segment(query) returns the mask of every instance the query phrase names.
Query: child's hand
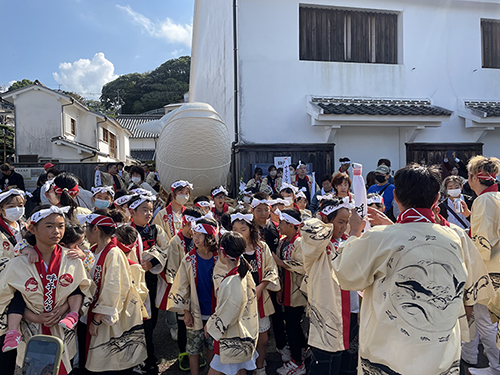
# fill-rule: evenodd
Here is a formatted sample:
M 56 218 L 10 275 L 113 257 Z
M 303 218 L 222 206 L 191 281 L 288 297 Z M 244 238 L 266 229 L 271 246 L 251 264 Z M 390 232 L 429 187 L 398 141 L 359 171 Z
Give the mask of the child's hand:
M 278 304 L 283 305 L 282 291 L 280 291 L 282 290 L 278 291 L 276 295 L 276 299 L 278 303 Z
M 86 257 L 86 255 L 84 251 L 77 248 L 78 249 L 70 249 L 67 253 L 68 260 L 69 259 L 80 259 L 83 261 Z
M 265 285 L 261 283 L 262 284 L 259 284 L 256 288 L 256 298 L 258 299 L 260 298 L 262 294 L 264 289 L 265 289 Z
M 147 272 L 147 271 L 151 270 L 152 266 L 151 262 L 147 261 L 144 261 L 144 259 L 141 263 L 142 268 Z
M 28 248 L 24 248 L 21 252 L 21 254 L 28 256 L 28 260 L 29 264 L 33 264 L 38 262 L 39 260 L 38 254 L 35 249 L 34 249 L 30 247 L 26 247 Z
M 361 218 L 357 213 L 354 209 L 349 220 L 350 228 L 351 228 L 350 235 L 355 235 L 353 236 L 359 237 L 361 234 L 366 225 L 367 218 Z
M 191 313 L 190 312 L 190 311 L 185 310 L 184 320 L 186 327 L 190 327 L 190 328 L 194 326 L 194 321 Z
M 209 336 L 209 334 L 207 330 L 207 325 L 205 325 L 204 328 L 205 338 L 208 338 Z

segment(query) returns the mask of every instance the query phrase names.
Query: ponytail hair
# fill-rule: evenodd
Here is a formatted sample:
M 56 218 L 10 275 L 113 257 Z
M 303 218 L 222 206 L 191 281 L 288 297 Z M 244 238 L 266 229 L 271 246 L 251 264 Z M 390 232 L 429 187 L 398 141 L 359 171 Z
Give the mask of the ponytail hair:
M 53 184 L 62 190 L 60 197 L 60 204 L 62 207 L 69 206 L 70 208 L 68 214 L 68 218 L 72 221 L 74 218 L 74 213 L 75 209 L 79 207 L 77 203 L 73 197 L 69 194 L 68 190 L 75 188 L 78 184 L 78 180 L 72 175 L 68 173 L 60 173 L 54 180 Z
M 242 280 L 246 275 L 250 269 L 250 265 L 242 255 L 245 251 L 246 247 L 246 242 L 244 238 L 241 234 L 235 232 L 229 231 L 223 235 L 220 241 L 220 246 L 228 256 L 238 259 L 239 258 L 240 263 L 238 267 L 238 272 Z

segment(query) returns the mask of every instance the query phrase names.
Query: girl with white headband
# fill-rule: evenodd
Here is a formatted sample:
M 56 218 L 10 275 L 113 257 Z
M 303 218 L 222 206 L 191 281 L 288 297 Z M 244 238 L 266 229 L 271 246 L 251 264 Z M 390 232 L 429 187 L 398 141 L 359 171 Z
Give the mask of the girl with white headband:
M 291 372 L 295 374 L 305 374 L 305 365 L 303 362 L 303 354 L 306 350 L 307 344 L 304 334 L 301 327 L 301 321 L 307 301 L 306 297 L 300 289 L 304 276 L 303 262 L 300 244 L 300 228 L 302 224 L 301 214 L 296 208 L 290 208 L 279 212 L 280 221 L 279 226 L 281 234 L 284 236 L 280 243 L 279 250 L 279 256 L 273 255 L 277 265 L 281 267 L 281 281 L 282 289 L 277 298 L 279 303 L 283 304 L 284 308 L 284 317 L 286 324 L 286 332 L 292 359 L 277 370 L 277 374 L 287 374 Z
M 153 203 L 156 199 L 156 196 L 144 195 L 138 195 L 130 199 L 128 205 L 131 216 L 131 224 L 138 232 L 141 238 L 142 246 L 142 257 L 138 257 L 145 272 L 146 283 L 149 290 L 151 319 L 144 322 L 148 347 L 148 357 L 145 368 L 148 371 L 157 371 L 156 359 L 153 346 L 152 335 L 158 319 L 158 308 L 168 296 L 168 286 L 164 269 L 167 258 L 168 241 L 166 233 L 160 225 L 154 224 L 149 224 L 153 216 Z
M 255 362 L 258 355 L 255 351 L 258 334 L 258 310 L 255 296 L 256 290 L 254 280 L 248 272 L 250 266 L 242 256 L 245 249 L 245 240 L 240 234 L 233 232 L 228 232 L 221 237 L 220 260 L 227 270 L 218 289 L 217 305 L 206 326 L 206 332 L 215 338 L 214 350 L 215 355 L 210 364 L 209 375 L 228 375 L 245 374 L 249 371 L 256 369 Z
M 112 218 L 109 210 L 96 210 L 91 214 L 79 218 L 86 226 L 86 236 L 89 242 L 93 245 L 91 249 L 95 256 L 95 264 L 90 274 L 96 286 L 96 291 L 86 321 L 87 326 L 86 343 L 86 361 L 85 367 L 88 371 L 101 373 L 122 371 L 124 373 L 131 373 L 133 368 L 145 360 L 147 356 L 144 329 L 141 308 L 141 299 L 132 281 L 129 264 L 124 252 L 118 247 L 115 235 L 117 224 Z M 121 350 L 115 350 L 118 344 Z M 120 215 L 117 211 L 114 216 Z
M 375 209 L 382 213 L 384 213 L 385 209 L 384 201 L 382 196 L 376 193 L 371 193 L 367 195 L 367 206 Z
M 198 196 L 194 199 L 193 204 L 194 202 L 194 207 L 200 208 L 203 212 L 204 215 L 209 214 L 207 213 L 211 212 L 212 206 L 213 204 L 207 196 Z
M 297 207 L 301 213 L 302 215 L 303 220 L 310 218 L 312 218 L 312 214 L 310 210 L 306 208 L 308 207 L 308 201 L 304 192 L 303 191 L 299 191 L 296 195 L 294 201 L 294 203 Z
M 200 208 L 194 207 L 192 208 L 186 208 L 183 213 L 183 228 L 170 240 L 168 251 L 168 256 L 165 273 L 166 279 L 170 286 L 173 284 L 183 258 L 193 249 L 194 245 L 193 239 L 192 224 L 202 217 L 203 213 Z M 183 371 L 189 371 L 189 355 L 186 351 L 186 345 L 187 339 L 186 326 L 184 322 L 184 313 L 175 314 L 177 322 L 177 327 L 167 319 L 167 325 L 171 331 L 172 337 L 177 333 L 177 342 L 179 350 L 179 368 Z M 159 309 L 166 310 L 167 299 L 165 299 Z M 175 328 L 177 332 L 172 332 Z
M 184 313 L 184 321 L 187 328 L 187 340 L 186 351 L 189 355 L 190 370 L 193 375 L 199 375 L 200 357 L 205 346 L 208 363 L 213 359 L 213 338 L 205 337 L 204 326 L 215 308 L 215 296 L 212 277 L 214 267 L 218 258 L 217 252 L 218 248 L 217 240 L 218 232 L 218 223 L 213 219 L 203 218 L 192 223 L 194 247 L 183 259 L 174 280 L 168 299 L 168 310 L 178 313 Z
M 93 195 L 92 199 L 95 209 L 106 209 L 112 206 L 115 195 L 115 192 L 112 186 L 102 186 L 100 187 L 92 187 L 91 190 Z
M 25 237 L 31 248 L 38 254 L 37 262 L 30 263 L 27 256 L 19 256 L 9 261 L 9 265 L 0 274 L 0 315 L 5 313 L 9 303 L 9 331 L 6 337 L 3 350 L 14 349 L 22 340 L 27 343 L 32 335 L 41 334 L 56 336 L 65 342 L 61 366 L 59 374 L 68 374 L 71 370 L 71 360 L 76 353 L 76 346 L 75 335 L 67 334 L 67 329 L 72 329 L 78 318 L 79 313 L 84 314 L 92 296 L 91 289 L 91 282 L 81 260 L 67 257 L 68 249 L 59 245 L 65 231 L 65 215 L 70 209 L 44 205 L 35 209 L 31 217 L 28 232 Z M 23 316 L 29 323 L 29 329 L 23 330 L 25 336 L 21 337 L 18 327 Z M 15 303 L 13 299 L 17 290 L 22 296 L 21 300 Z
M 253 214 L 248 211 L 238 211 L 231 215 L 232 231 L 239 233 L 243 236 L 246 242 L 246 248 L 243 256 L 250 266 L 250 271 L 256 285 L 256 291 L 259 319 L 259 335 L 257 349 L 259 356 L 256 362 L 257 369 L 254 372 L 255 375 L 266 374 L 264 363 L 267 351 L 268 339 L 268 333 L 271 326 L 270 316 L 275 312 L 270 296 L 269 291 L 276 292 L 280 290 L 280 285 L 278 273 L 278 269 L 267 244 L 259 239 L 259 231 L 258 226 L 253 220 Z M 226 269 L 226 273 L 231 270 Z
M 0 238 L 1 244 L 0 253 L 0 257 L 13 258 L 14 256 L 14 248 L 17 243 L 21 241 L 26 230 L 26 226 L 21 218 L 22 218 L 25 212 L 25 194 L 23 191 L 15 189 L 10 189 L 0 194 Z
M 185 209 L 185 205 L 189 200 L 193 185 L 186 181 L 181 180 L 174 182 L 171 186 L 171 192 L 168 197 L 167 202 L 167 206 L 158 212 L 158 213 L 154 218 L 153 223 L 162 227 L 165 232 L 167 240 L 168 241 L 180 230 L 182 229 L 182 213 Z
M 220 219 L 223 214 L 227 213 L 231 214 L 235 210 L 226 203 L 226 198 L 228 195 L 228 191 L 222 186 L 211 189 L 211 194 L 214 204 L 212 211 L 215 219 L 220 223 Z

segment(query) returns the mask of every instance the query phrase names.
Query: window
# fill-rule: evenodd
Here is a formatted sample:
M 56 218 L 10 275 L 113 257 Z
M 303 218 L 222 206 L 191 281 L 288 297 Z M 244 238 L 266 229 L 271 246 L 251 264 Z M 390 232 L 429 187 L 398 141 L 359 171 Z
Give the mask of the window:
M 71 118 L 70 123 L 70 130 L 71 134 L 76 135 L 76 120 Z
M 299 13 L 299 46 L 300 60 L 370 63 L 397 64 L 397 49 L 398 39 L 397 35 L 398 21 L 398 15 L 394 13 L 388 13 L 373 11 L 348 10 L 332 8 L 317 8 L 301 6 Z
M 115 158 L 116 158 L 116 137 L 114 134 L 110 133 L 109 134 L 109 149 L 110 157 Z
M 107 129 L 103 128 L 103 136 L 102 140 L 107 143 L 108 141 L 109 143 L 109 131 Z
M 500 69 L 500 20 L 487 20 L 483 19 L 481 22 L 482 46 L 482 68 L 493 68 Z

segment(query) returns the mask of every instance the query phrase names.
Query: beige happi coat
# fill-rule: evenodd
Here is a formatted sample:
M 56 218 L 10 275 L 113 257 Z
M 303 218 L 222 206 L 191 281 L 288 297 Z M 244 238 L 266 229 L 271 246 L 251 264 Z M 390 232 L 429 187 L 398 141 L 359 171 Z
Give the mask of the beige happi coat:
M 170 241 L 167 253 L 168 257 L 165 269 L 166 279 L 168 283 L 173 284 L 178 270 L 180 266 L 182 261 L 186 255 L 185 250 L 185 243 L 177 233 Z
M 306 306 L 307 304 L 307 298 L 301 288 L 305 272 L 302 253 L 301 244 L 302 239 L 300 237 L 295 240 L 291 254 L 291 259 L 282 259 L 281 243 L 283 243 L 284 239 L 282 239 L 279 247 L 279 256 L 281 259 L 289 268 L 288 270 L 282 270 L 282 277 L 281 279 L 283 295 L 283 301 L 286 307 L 287 305 L 287 298 L 289 297 L 291 307 Z M 290 285 L 289 296 L 285 295 L 286 291 L 284 289 L 286 281 L 285 272 L 288 272 L 290 276 Z
M 197 290 L 194 272 L 194 263 L 196 260 L 196 249 L 194 249 L 184 257 L 175 278 L 168 297 L 167 310 L 183 314 L 185 310 L 189 310 L 193 318 L 193 327 L 187 327 L 187 329 L 200 330 L 204 328 L 203 323 Z M 218 256 L 214 253 L 215 261 L 217 263 Z
M 146 359 L 147 355 L 141 308 L 143 302 L 137 290 L 133 285 L 130 268 L 126 257 L 122 250 L 117 247 L 112 247 L 106 256 L 102 269 L 102 278 L 100 291 L 98 299 L 92 310 L 93 314 L 103 314 L 102 324 L 98 326 L 98 336 L 91 336 L 89 349 L 87 355 L 86 368 L 90 371 L 96 372 L 111 371 L 120 371 L 134 367 Z M 99 262 L 96 262 L 96 269 L 94 275 L 95 281 L 97 269 Z
M 220 358 L 220 362 L 225 364 L 242 363 L 248 361 L 252 358 L 256 348 L 257 340 L 259 333 L 259 321 L 256 296 L 255 284 L 249 271 L 243 279 L 239 274 L 229 274 L 221 283 L 218 290 L 217 305 L 215 311 L 210 317 L 207 323 L 207 331 L 215 340 L 219 342 Z
M 259 240 L 259 248 L 262 254 L 262 277 L 261 282 L 267 281 L 269 282 L 267 286 L 263 291 L 257 303 L 259 310 L 259 317 L 262 318 L 274 314 L 275 310 L 270 296 L 269 291 L 278 292 L 281 288 L 279 278 L 277 265 L 272 256 L 272 254 L 267 244 Z M 222 281 L 229 271 L 228 267 L 219 260 L 216 264 L 214 269 L 213 276 L 214 288 L 217 294 Z M 261 313 L 260 305 L 262 305 L 263 312 L 264 314 Z
M 8 237 L 2 232 L 0 230 L 0 258 L 14 258 L 16 254 L 15 254 L 14 250 L 15 244 L 14 245 L 10 242 Z
M 0 315 L 4 314 L 16 291 L 21 293 L 28 309 L 37 315 L 44 312 L 44 290 L 42 281 L 35 264 L 29 264 L 27 256 L 19 256 L 9 261 L 5 268 L 0 274 Z M 79 287 L 84 296 L 80 315 L 85 315 L 91 300 L 95 286 L 89 277 L 80 259 L 70 259 L 66 256 L 69 249 L 62 247 L 61 262 L 58 275 L 61 281 L 61 276 L 68 275 L 72 276 L 64 279 L 65 283 L 58 282 L 55 289 L 54 308 L 62 306 L 71 294 Z M 76 326 L 70 332 L 56 324 L 50 330 L 52 335 L 63 340 L 64 346 L 62 361 L 68 373 L 72 370 L 71 360 L 76 353 Z M 21 330 L 23 340 L 18 349 L 18 365 L 22 364 L 26 344 L 33 335 L 42 334 L 42 325 L 23 320 Z
M 345 290 L 365 290 L 360 315 L 359 357 L 358 374 L 374 373 L 383 375 L 392 374 L 419 375 L 425 374 L 442 375 L 459 373 L 460 357 L 460 332 L 459 317 L 464 314 L 464 305 L 473 305 L 479 301 L 489 299 L 494 291 L 478 250 L 464 231 L 455 226 L 451 228 L 429 223 L 414 223 L 378 226 L 365 233 L 359 238 L 352 236 L 340 246 L 333 264 L 340 285 Z
M 127 258 L 134 263 L 132 264 L 129 263 L 131 278 L 132 282 L 138 293 L 141 299 L 141 311 L 143 319 L 149 319 L 150 317 L 146 308 L 145 303 L 148 296 L 149 291 L 146 284 L 145 279 L 145 272 L 143 268 L 139 263 L 134 248 L 134 250 L 124 253 Z
M 158 213 L 153 219 L 153 223 L 160 227 L 164 230 L 167 242 L 168 243 L 175 236 L 178 231 L 182 229 L 182 220 L 178 221 L 174 221 L 174 231 L 173 233 L 169 225 L 167 209 L 166 207 L 161 210 Z M 174 218 L 172 216 L 172 221 Z
M 341 289 L 337 278 L 334 272 L 332 262 L 332 256 L 329 252 L 333 230 L 333 224 L 325 224 L 319 219 L 307 220 L 301 230 L 301 247 L 303 255 L 303 262 L 306 275 L 302 288 L 306 290 L 308 302 L 307 309 L 310 321 L 308 342 L 310 346 L 329 352 L 335 352 L 345 350 L 345 344 L 350 338 L 344 336 L 344 326 L 342 314 L 342 306 Z

